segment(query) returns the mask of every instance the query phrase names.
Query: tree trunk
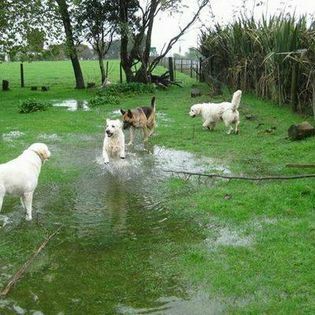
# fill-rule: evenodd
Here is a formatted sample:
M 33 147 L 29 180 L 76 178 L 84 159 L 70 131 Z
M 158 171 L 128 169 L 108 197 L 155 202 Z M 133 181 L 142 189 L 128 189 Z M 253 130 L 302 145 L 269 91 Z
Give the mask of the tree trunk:
M 98 55 L 99 67 L 100 67 L 101 77 L 101 84 L 103 84 L 106 78 L 106 76 L 104 64 L 102 56 Z
M 136 73 L 134 78 L 136 82 L 138 82 L 146 84 L 149 82 L 149 76 L 147 70 L 147 66 L 144 64 L 142 64 L 138 71 Z
M 121 65 L 124 71 L 126 76 L 126 80 L 128 83 L 134 81 L 134 78 L 132 70 L 132 64 L 130 63 L 128 51 L 128 44 L 129 40 L 128 35 L 128 30 L 126 30 L 128 23 L 128 5 L 124 0 L 120 0 L 119 3 L 119 20 L 122 26 L 121 29 L 121 38 L 120 53 Z
M 66 0 L 56 0 L 57 3 L 59 8 L 59 12 L 64 26 L 66 37 L 66 42 L 68 53 L 70 57 L 71 60 L 74 73 L 76 82 L 76 88 L 79 89 L 84 89 L 85 87 L 84 80 L 76 50 L 74 43 L 73 35 L 70 17 L 69 15 L 68 6 L 66 2 Z

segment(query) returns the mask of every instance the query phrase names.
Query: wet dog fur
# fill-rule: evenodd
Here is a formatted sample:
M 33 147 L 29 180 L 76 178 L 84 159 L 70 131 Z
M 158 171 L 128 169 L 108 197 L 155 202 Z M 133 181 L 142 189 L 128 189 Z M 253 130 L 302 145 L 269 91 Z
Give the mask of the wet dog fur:
M 189 114 L 192 117 L 196 117 L 197 115 L 201 115 L 203 120 L 203 127 L 213 130 L 218 122 L 222 120 L 227 128 L 229 128 L 227 132 L 229 135 L 233 130 L 233 124 L 235 134 L 239 134 L 239 129 L 240 119 L 238 109 L 240 102 L 242 94 L 242 90 L 237 90 L 233 95 L 231 102 L 213 103 L 205 103 L 192 105 Z
M 38 183 L 38 178 L 40 174 L 41 168 L 45 161 L 50 158 L 51 154 L 46 144 L 42 143 L 35 143 L 30 146 L 20 155 L 16 158 L 6 163 L 0 165 L 0 213 L 5 195 L 14 195 L 20 197 L 21 203 L 26 212 L 26 220 L 32 220 L 32 211 L 33 195 Z
M 109 158 L 118 158 L 124 159 L 125 157 L 125 139 L 124 134 L 122 129 L 123 125 L 122 121 L 118 119 L 114 120 L 107 119 L 106 121 L 105 134 L 103 146 L 103 159 L 105 164 L 109 164 Z
M 135 131 L 137 129 L 142 129 L 143 133 L 144 142 L 146 142 L 153 133 L 156 125 L 156 101 L 155 97 L 152 97 L 151 102 L 151 106 L 139 107 L 135 109 L 130 109 L 126 110 L 120 109 L 123 121 L 123 129 L 130 129 L 130 137 L 128 145 L 132 145 L 134 141 Z

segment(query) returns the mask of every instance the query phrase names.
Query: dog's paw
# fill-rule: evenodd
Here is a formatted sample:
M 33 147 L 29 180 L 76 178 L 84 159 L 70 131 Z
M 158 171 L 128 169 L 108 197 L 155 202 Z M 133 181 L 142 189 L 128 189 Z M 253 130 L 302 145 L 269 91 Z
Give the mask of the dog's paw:
M 31 221 L 32 220 L 32 216 L 27 214 L 26 213 L 25 220 L 27 221 Z
M 127 144 L 129 146 L 133 144 L 134 143 L 130 142 Z

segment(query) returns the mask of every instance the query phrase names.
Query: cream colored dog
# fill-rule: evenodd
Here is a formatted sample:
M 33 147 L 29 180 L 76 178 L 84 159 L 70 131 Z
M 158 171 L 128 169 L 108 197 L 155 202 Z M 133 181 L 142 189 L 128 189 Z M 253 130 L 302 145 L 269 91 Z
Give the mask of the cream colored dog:
M 106 121 L 105 136 L 103 146 L 103 155 L 104 163 L 107 164 L 109 163 L 109 157 L 111 157 L 115 158 L 119 157 L 122 159 L 126 158 L 125 157 L 125 137 L 122 129 L 123 125 L 122 121 L 117 119 L 115 120 L 111 120 L 107 119 Z
M 32 220 L 32 208 L 33 194 L 37 186 L 39 174 L 40 174 L 41 167 L 46 160 L 50 158 L 51 154 L 46 145 L 42 143 L 34 143 L 19 156 L 15 159 L 3 164 L 0 164 L 0 212 L 2 207 L 4 197 L 6 194 L 10 194 L 20 196 L 22 205 L 26 212 L 26 220 Z
M 229 135 L 233 130 L 233 124 L 234 126 L 234 132 L 239 134 L 239 129 L 238 127 L 240 123 L 238 108 L 240 103 L 242 92 L 241 90 L 237 90 L 233 95 L 231 102 L 213 103 L 208 103 L 196 104 L 191 107 L 189 114 L 192 117 L 196 117 L 197 115 L 201 115 L 203 120 L 203 127 L 210 129 L 208 130 L 213 130 L 217 122 L 221 120 L 224 122 L 226 127 L 229 127 L 229 130 L 227 132 Z

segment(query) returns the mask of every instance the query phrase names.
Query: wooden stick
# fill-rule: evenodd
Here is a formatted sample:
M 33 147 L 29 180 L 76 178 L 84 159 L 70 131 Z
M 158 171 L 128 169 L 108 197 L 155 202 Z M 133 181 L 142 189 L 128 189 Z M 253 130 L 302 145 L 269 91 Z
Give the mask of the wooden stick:
M 286 164 L 286 167 L 301 168 L 315 168 L 315 164 L 301 164 L 293 163 L 290 163 Z
M 186 175 L 203 177 L 218 178 L 228 179 L 249 180 L 255 181 L 264 180 L 285 180 L 294 179 L 311 178 L 315 178 L 315 174 L 291 175 L 293 176 L 263 176 L 259 177 L 243 176 L 237 175 L 239 176 L 228 175 L 214 174 L 210 174 L 191 172 L 184 171 L 166 170 L 162 170 L 163 172 Z
M 27 269 L 38 255 L 45 247 L 50 240 L 56 235 L 63 226 L 62 224 L 58 229 L 49 236 L 37 249 L 22 266 L 15 274 L 10 280 L 4 289 L 1 291 L 0 296 L 6 296 L 9 292 L 10 290 L 15 284 L 23 275 Z

